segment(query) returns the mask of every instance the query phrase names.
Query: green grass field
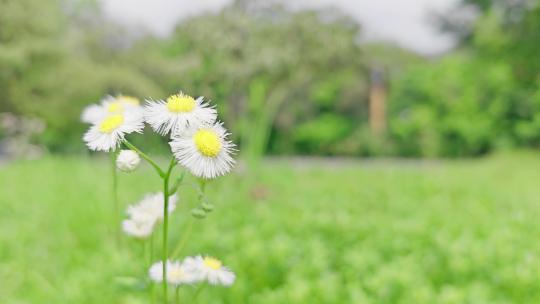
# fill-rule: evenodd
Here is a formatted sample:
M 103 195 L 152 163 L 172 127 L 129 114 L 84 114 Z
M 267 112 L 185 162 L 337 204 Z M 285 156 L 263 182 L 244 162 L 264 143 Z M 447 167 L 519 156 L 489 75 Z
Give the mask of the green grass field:
M 217 208 L 206 220 L 195 222 L 195 230 L 182 255 L 206 253 L 220 258 L 238 274 L 237 282 L 230 288 L 207 288 L 199 298 L 199 303 L 362 303 L 540 303 L 540 158 L 530 152 L 475 160 L 432 162 L 391 162 L 293 165 L 286 161 L 275 161 L 262 167 L 261 173 L 247 178 L 237 174 L 219 180 L 209 188 L 209 196 Z M 111 229 L 114 219 L 110 199 L 109 168 L 105 159 L 55 157 L 37 161 L 18 162 L 0 168 L 0 303 L 149 303 L 143 284 L 134 279 L 146 275 L 141 243 L 124 238 L 118 247 Z M 146 192 L 160 190 L 160 184 L 146 164 L 133 175 L 120 174 L 120 194 L 123 205 L 134 202 Z M 194 195 L 188 188 L 180 188 L 181 201 L 172 218 L 172 248 L 191 218 L 188 214 Z M 187 303 L 193 289 L 187 287 L 180 292 Z

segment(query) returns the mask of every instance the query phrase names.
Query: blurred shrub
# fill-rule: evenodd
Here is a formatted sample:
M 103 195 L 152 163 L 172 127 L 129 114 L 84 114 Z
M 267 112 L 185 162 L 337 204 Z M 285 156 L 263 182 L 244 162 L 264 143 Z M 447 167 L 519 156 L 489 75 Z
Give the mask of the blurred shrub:
M 117 46 L 106 44 L 106 40 L 117 33 L 109 33 L 101 27 L 111 30 L 115 27 L 107 23 L 100 23 L 100 13 L 91 1 L 75 1 L 68 4 L 57 0 L 38 1 L 34 0 L 2 2 L 0 12 L 0 109 L 43 119 L 47 127 L 40 140 L 53 151 L 83 151 L 81 136 L 86 127 L 79 122 L 79 116 L 83 107 L 92 102 L 96 102 L 105 94 L 122 92 L 142 97 L 160 92 L 159 87 L 154 84 L 152 80 L 118 60 L 123 51 Z M 89 17 L 97 23 L 84 23 L 84 19 Z
M 123 93 L 140 97 L 162 98 L 180 89 L 207 97 L 220 108 L 224 120 L 247 158 L 256 161 L 263 153 L 280 154 L 439 156 L 451 157 L 480 155 L 501 147 L 540 145 L 540 92 L 536 88 L 540 80 L 531 51 L 536 50 L 535 39 L 526 39 L 540 25 L 539 10 L 536 6 L 526 10 L 505 29 L 505 14 L 485 7 L 486 13 L 479 18 L 464 44 L 466 49 L 437 61 L 428 61 L 391 45 L 357 43 L 362 33 L 360 27 L 344 14 L 335 10 L 291 10 L 275 1 L 235 1 L 217 13 L 210 13 L 185 20 L 177 26 L 171 37 L 163 39 L 144 36 L 134 41 L 125 30 L 106 21 L 95 1 L 24 0 L 3 2 L 0 12 L 0 110 L 43 119 L 48 127 L 39 139 L 52 151 L 84 151 L 80 138 L 86 127 L 79 122 L 79 113 L 85 105 L 98 101 L 103 95 Z M 369 71 L 373 66 L 385 70 L 389 89 L 387 133 L 375 137 L 370 131 L 368 121 Z M 163 144 L 152 141 L 152 146 L 158 151 Z
M 496 147 L 532 143 L 530 139 L 536 127 L 533 112 L 536 102 L 534 98 L 527 98 L 518 88 L 510 72 L 510 67 L 504 63 L 488 62 L 457 54 L 446 58 L 437 64 L 429 63 L 413 68 L 400 79 L 393 83 L 390 100 L 390 135 L 395 144 L 398 154 L 412 156 L 456 156 L 477 155 L 485 153 Z
M 318 154 L 322 153 L 327 154 L 331 154 L 335 153 L 334 145 L 351 132 L 351 122 L 343 117 L 333 114 L 324 114 L 308 121 L 300 124 L 295 128 L 292 135 L 294 144 L 302 151 L 311 154 Z
M 218 105 L 228 126 L 242 147 L 241 151 L 248 157 L 257 157 L 268 151 L 278 154 L 287 153 L 314 154 L 335 154 L 336 150 L 331 146 L 353 130 L 350 125 L 364 116 L 367 93 L 366 68 L 360 45 L 356 42 L 360 34 L 359 26 L 339 11 L 292 11 L 274 3 L 262 1 L 236 1 L 218 13 L 208 14 L 191 18 L 178 25 L 172 37 L 165 40 L 149 39 L 138 44 L 130 61 L 131 65 L 158 79 L 168 93 L 180 89 L 206 96 Z M 332 120 L 327 127 L 324 123 L 330 116 Z M 314 133 L 319 133 L 325 142 L 318 142 L 321 138 Z M 139 54 L 152 54 L 145 57 Z

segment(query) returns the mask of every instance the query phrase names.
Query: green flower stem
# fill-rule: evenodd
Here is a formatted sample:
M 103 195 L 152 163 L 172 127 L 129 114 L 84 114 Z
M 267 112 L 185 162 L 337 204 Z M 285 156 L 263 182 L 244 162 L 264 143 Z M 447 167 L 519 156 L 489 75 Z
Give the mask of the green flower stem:
M 111 168 L 112 178 L 112 189 L 114 214 L 113 217 L 114 222 L 113 229 L 116 239 L 117 243 L 121 242 L 120 241 L 120 232 L 119 228 L 120 218 L 119 204 L 118 193 L 118 179 L 116 167 L 116 151 L 110 151 Z
M 169 182 L 170 176 L 176 162 L 174 158 L 172 158 L 167 171 L 163 176 L 163 183 L 164 205 L 163 238 L 163 260 L 162 258 L 163 274 L 162 281 L 164 296 L 164 303 L 167 304 L 167 268 L 166 266 L 168 258 L 168 216 L 169 194 Z
M 177 286 L 175 292 L 175 303 L 178 304 L 180 303 L 180 295 L 179 297 L 180 290 L 180 286 Z
M 201 190 L 199 194 L 200 196 L 204 196 L 206 188 L 207 182 L 207 181 L 203 179 L 199 179 L 200 186 L 200 190 Z
M 124 144 L 130 149 L 134 151 L 140 155 L 143 158 L 156 170 L 160 177 L 164 178 L 165 176 L 165 174 L 161 168 L 147 155 L 128 141 L 127 139 L 124 139 Z
M 168 225 L 169 217 L 168 213 L 169 205 L 169 195 L 170 191 L 169 184 L 171 174 L 176 162 L 175 158 L 173 157 L 166 172 L 161 169 L 158 164 L 147 155 L 127 140 L 124 139 L 123 143 L 130 149 L 136 152 L 154 168 L 163 181 L 164 208 L 163 227 L 162 261 L 163 272 L 162 283 L 164 293 L 163 298 L 165 304 L 168 302 L 167 279 L 167 272 L 168 248 Z M 151 256 L 153 259 L 153 243 L 151 246 Z M 152 286 L 152 303 L 154 300 L 154 292 Z
M 179 187 L 181 186 L 186 173 L 186 171 L 183 171 L 180 176 L 180 178 L 179 176 L 175 182 L 171 188 L 170 186 L 169 193 L 171 194 L 176 193 Z
M 149 246 L 149 260 L 147 270 L 151 267 L 154 260 L 154 234 L 152 234 L 150 235 Z M 154 304 L 155 302 L 155 291 L 154 284 L 152 283 L 150 283 L 150 288 L 151 304 Z

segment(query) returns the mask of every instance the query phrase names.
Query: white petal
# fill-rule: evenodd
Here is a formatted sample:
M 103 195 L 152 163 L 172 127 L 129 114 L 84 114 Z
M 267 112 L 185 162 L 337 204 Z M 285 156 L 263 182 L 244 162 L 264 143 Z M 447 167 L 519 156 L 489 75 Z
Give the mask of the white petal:
M 213 123 L 217 117 L 217 111 L 203 101 L 202 97 L 195 100 L 196 104 L 194 109 L 190 112 L 172 112 L 168 110 L 166 102 L 162 100 L 147 100 L 146 103 L 144 116 L 146 121 L 158 134 L 163 135 L 171 133 L 171 136 L 181 133 L 191 127 L 196 127 L 203 124 Z
M 170 143 L 171 149 L 176 158 L 179 163 L 189 169 L 192 174 L 198 177 L 208 179 L 212 179 L 226 174 L 230 172 L 235 162 L 231 155 L 235 150 L 235 145 L 227 139 L 227 133 L 220 123 L 216 123 L 212 125 L 204 125 L 197 128 L 193 128 L 181 135 L 176 135 Z M 212 129 L 218 136 L 222 147 L 219 153 L 216 157 L 207 157 L 199 152 L 194 141 L 194 136 L 199 129 Z

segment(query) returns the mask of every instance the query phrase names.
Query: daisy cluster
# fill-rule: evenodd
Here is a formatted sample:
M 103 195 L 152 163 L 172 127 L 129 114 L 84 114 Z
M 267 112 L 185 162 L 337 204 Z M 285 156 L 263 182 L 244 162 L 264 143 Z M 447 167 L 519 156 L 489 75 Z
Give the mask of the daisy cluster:
M 234 273 L 227 267 L 223 265 L 221 261 L 215 258 L 206 256 L 197 256 L 193 257 L 187 257 L 182 261 L 167 261 L 167 267 L 168 271 L 167 276 L 167 283 L 174 286 L 178 286 L 184 284 L 193 284 L 206 282 L 212 285 L 218 285 L 229 286 L 233 284 L 236 278 Z M 155 282 L 162 282 L 163 274 L 162 262 L 157 262 L 150 267 L 149 274 L 150 278 Z
M 125 141 L 125 135 L 132 133 L 143 133 L 146 122 L 158 135 L 170 137 L 169 145 L 178 163 L 188 169 L 194 176 L 205 179 L 212 179 L 223 175 L 229 172 L 234 164 L 234 160 L 231 155 L 235 150 L 235 146 L 228 138 L 229 134 L 217 118 L 217 110 L 205 101 L 203 97 L 194 98 L 181 92 L 170 96 L 164 100 L 158 100 L 148 99 L 142 107 L 136 98 L 122 95 L 115 97 L 107 96 L 98 104 L 91 105 L 84 109 L 81 117 L 82 121 L 92 125 L 82 138 L 90 150 L 107 152 L 114 151 Z M 138 159 L 131 151 L 129 156 L 123 151 L 117 161 L 118 168 L 123 171 L 132 171 L 138 163 Z
M 122 221 L 122 230 L 128 236 L 143 241 L 152 236 L 158 225 L 163 222 L 163 258 L 149 268 L 149 276 L 151 281 L 162 284 L 164 288 L 164 302 L 167 302 L 167 285 L 172 285 L 177 288 L 184 284 L 207 283 L 214 285 L 230 286 L 235 280 L 235 274 L 218 259 L 207 256 L 187 257 L 181 261 L 168 259 L 167 225 L 169 216 L 176 208 L 178 200 L 177 186 L 169 187 L 169 181 L 172 170 L 177 163 L 201 182 L 199 197 L 202 206 L 192 210 L 192 215 L 197 218 L 201 218 L 213 208 L 204 198 L 204 186 L 207 180 L 216 178 L 230 172 L 235 162 L 231 155 L 236 151 L 235 146 L 228 138 L 229 134 L 217 117 L 217 110 L 201 97 L 195 98 L 180 92 L 162 100 L 148 99 L 141 105 L 138 99 L 128 96 L 107 96 L 97 104 L 86 107 L 80 117 L 83 122 L 90 124 L 88 131 L 84 134 L 83 139 L 89 149 L 93 151 L 110 152 L 116 168 L 122 172 L 130 172 L 136 169 L 143 157 L 154 168 L 164 182 L 164 192 L 146 194 L 140 201 L 128 206 L 126 212 L 127 218 Z M 147 124 L 157 135 L 168 137 L 170 150 L 174 157 L 168 169 L 164 170 L 147 155 L 128 141 L 125 135 L 143 132 Z M 113 187 L 116 196 L 116 169 L 113 172 Z M 129 149 L 118 151 L 123 145 Z M 151 237 L 150 244 L 151 252 L 153 242 Z

